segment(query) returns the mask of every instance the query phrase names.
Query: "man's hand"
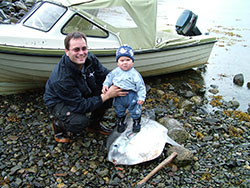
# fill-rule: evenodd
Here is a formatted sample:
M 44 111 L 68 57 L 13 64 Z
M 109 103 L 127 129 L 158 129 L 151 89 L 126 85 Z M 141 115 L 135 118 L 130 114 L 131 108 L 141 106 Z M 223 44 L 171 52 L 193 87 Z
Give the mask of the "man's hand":
M 104 93 L 105 95 L 108 90 L 109 89 L 108 86 L 103 86 L 102 91 L 103 95 Z
M 116 86 L 112 85 L 105 94 L 101 94 L 101 95 L 103 102 L 104 102 L 109 99 L 112 98 L 119 96 L 125 96 L 129 93 L 127 92 L 122 91 L 122 89 Z

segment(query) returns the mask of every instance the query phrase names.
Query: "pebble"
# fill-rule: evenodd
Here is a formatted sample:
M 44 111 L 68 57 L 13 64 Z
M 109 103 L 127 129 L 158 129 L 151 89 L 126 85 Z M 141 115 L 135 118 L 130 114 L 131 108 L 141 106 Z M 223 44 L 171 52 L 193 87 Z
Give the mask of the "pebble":
M 250 82 L 247 82 L 247 88 L 250 89 Z
M 244 77 L 242 73 L 238 73 L 240 74 L 236 74 L 233 79 L 233 83 L 239 86 L 243 86 L 244 82 Z

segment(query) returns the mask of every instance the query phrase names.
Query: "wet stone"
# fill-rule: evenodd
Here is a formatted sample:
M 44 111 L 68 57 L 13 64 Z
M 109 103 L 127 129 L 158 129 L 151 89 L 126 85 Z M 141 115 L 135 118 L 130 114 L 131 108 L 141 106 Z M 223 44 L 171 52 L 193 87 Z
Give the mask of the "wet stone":
M 193 97 L 194 95 L 195 94 L 191 91 L 187 91 L 187 93 L 186 91 L 184 97 L 189 98 Z
M 240 74 L 235 75 L 233 79 L 233 83 L 239 86 L 243 86 L 244 82 L 244 78 L 243 74 L 240 73 Z
M 110 185 L 114 185 L 115 186 L 119 185 L 120 181 L 121 180 L 117 177 L 116 177 L 110 181 Z
M 205 141 L 209 141 L 213 140 L 213 136 L 206 136 L 202 139 Z
M 247 82 L 247 88 L 250 89 L 250 82 Z
M 212 88 L 214 89 L 209 89 L 208 91 L 213 94 L 215 94 L 219 93 L 219 90 L 216 88 Z
M 21 169 L 21 166 L 17 166 L 19 165 L 15 166 L 14 167 L 10 169 L 10 175 L 12 175 L 17 172 L 17 171 Z

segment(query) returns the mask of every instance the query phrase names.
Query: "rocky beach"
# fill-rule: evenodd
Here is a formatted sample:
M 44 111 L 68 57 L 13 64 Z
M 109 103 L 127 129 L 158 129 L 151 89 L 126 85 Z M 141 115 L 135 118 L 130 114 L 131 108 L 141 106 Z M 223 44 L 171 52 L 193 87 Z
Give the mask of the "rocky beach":
M 166 146 L 161 156 L 152 161 L 132 166 L 116 166 L 107 160 L 106 140 L 107 136 L 86 132 L 73 140 L 68 144 L 55 143 L 51 128 L 51 120 L 42 99 L 43 93 L 42 89 L 21 94 L 1 96 L 0 126 L 0 155 L 0 184 L 4 187 L 101 187 L 132 187 L 146 176 L 154 168 L 170 154 L 171 147 Z M 223 97 L 216 97 L 208 103 L 216 108 L 209 113 L 205 107 L 209 101 L 204 96 L 204 89 L 198 80 L 192 80 L 192 74 L 197 74 L 197 71 L 190 70 L 182 73 L 183 77 L 176 76 L 176 74 L 144 79 L 150 89 L 144 108 L 151 111 L 152 118 L 161 122 L 167 117 L 176 119 L 182 126 L 188 136 L 186 139 L 178 137 L 174 139 L 192 152 L 192 159 L 180 164 L 177 159 L 155 174 L 143 187 L 248 187 L 250 182 L 250 141 L 250 115 L 236 110 L 232 102 L 223 101 Z M 114 126 L 114 112 L 111 108 L 106 115 L 103 123 L 109 126 Z
M 147 98 L 143 108 L 144 113 L 150 112 L 150 117 L 165 125 L 165 118 L 171 118 L 177 120 L 181 126 L 183 135 L 177 133 L 170 136 L 189 151 L 192 155 L 183 159 L 177 158 L 160 170 L 142 186 L 135 185 L 146 176 L 160 163 L 170 155 L 174 148 L 168 145 L 157 159 L 137 165 L 130 166 L 120 165 L 116 166 L 107 160 L 106 140 L 108 136 L 86 132 L 76 137 L 68 144 L 57 143 L 54 139 L 51 128 L 52 118 L 49 114 L 43 102 L 43 89 L 31 91 L 25 93 L 5 96 L 0 96 L 0 185 L 4 188 L 22 187 L 63 188 L 94 188 L 141 187 L 148 188 L 155 187 L 170 188 L 174 187 L 193 188 L 236 187 L 247 188 L 250 184 L 250 107 L 244 112 L 237 110 L 240 104 L 235 100 L 226 101 L 220 93 L 219 88 L 215 85 L 205 86 L 201 75 L 207 68 L 203 67 L 195 70 L 190 70 L 178 73 L 159 76 L 155 77 L 145 78 L 148 90 Z M 0 1 L 0 8 L 8 19 L 0 19 L 0 23 L 15 23 L 30 7 L 33 1 Z M 103 123 L 113 128 L 115 120 L 114 110 L 110 109 L 106 114 Z

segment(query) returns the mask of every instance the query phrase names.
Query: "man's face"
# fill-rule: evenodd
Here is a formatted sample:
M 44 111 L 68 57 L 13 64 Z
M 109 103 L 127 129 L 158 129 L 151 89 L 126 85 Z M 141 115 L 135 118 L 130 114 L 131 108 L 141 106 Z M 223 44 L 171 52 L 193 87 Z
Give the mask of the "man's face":
M 70 59 L 73 63 L 75 63 L 80 69 L 82 66 L 85 62 L 88 56 L 88 51 L 86 41 L 82 38 L 75 38 L 77 39 L 72 38 L 69 42 L 69 50 L 65 49 L 66 54 Z

